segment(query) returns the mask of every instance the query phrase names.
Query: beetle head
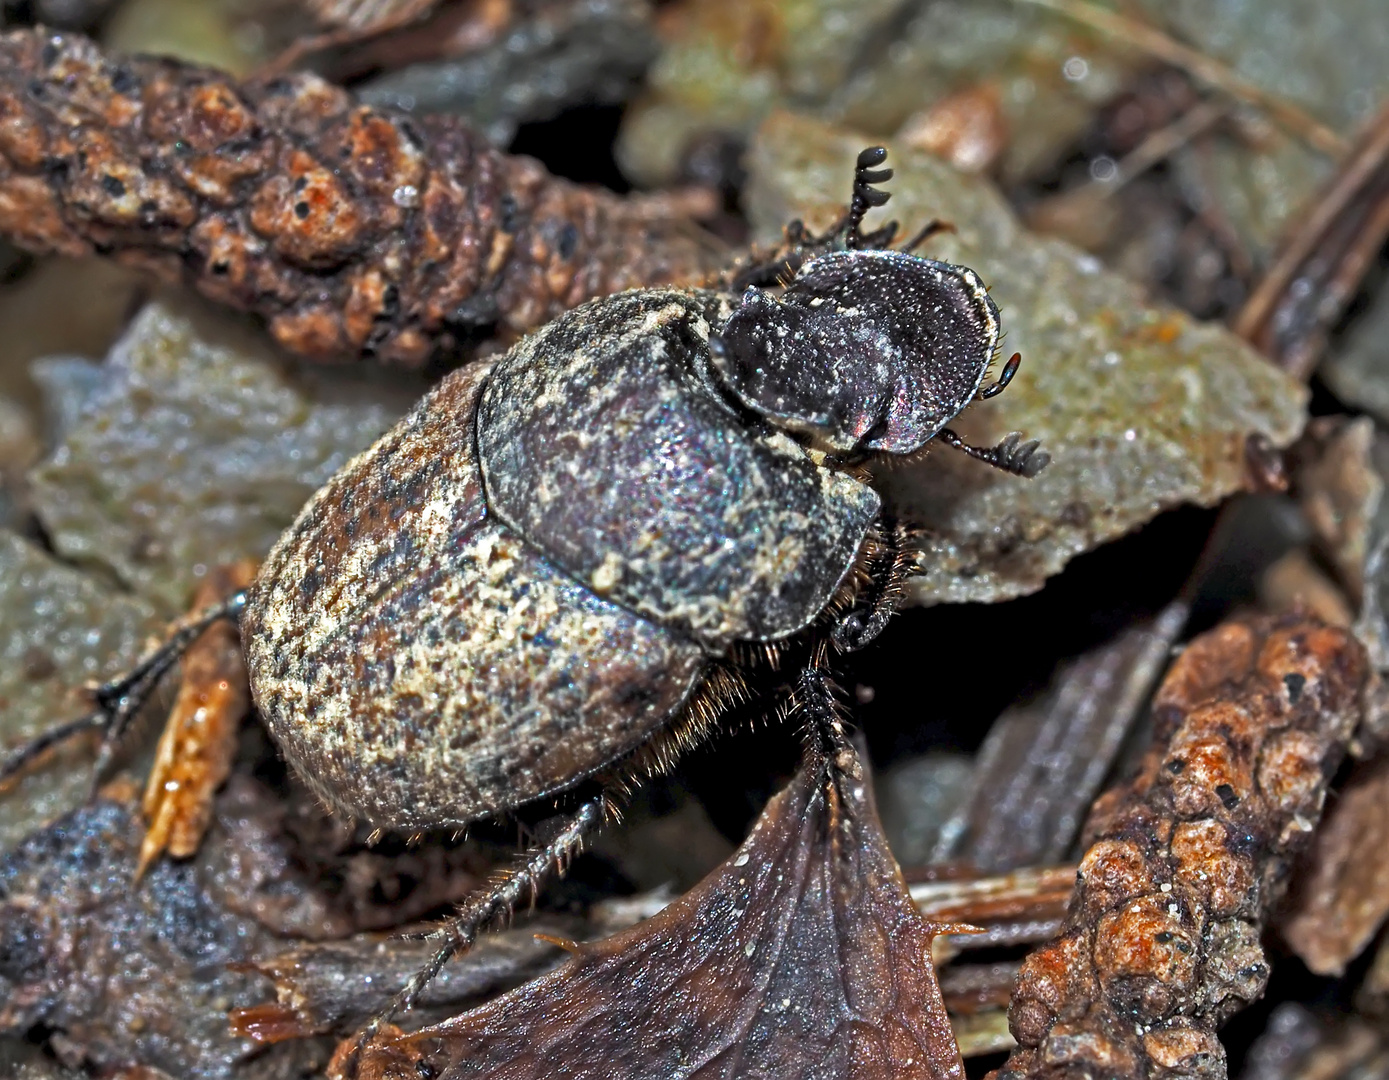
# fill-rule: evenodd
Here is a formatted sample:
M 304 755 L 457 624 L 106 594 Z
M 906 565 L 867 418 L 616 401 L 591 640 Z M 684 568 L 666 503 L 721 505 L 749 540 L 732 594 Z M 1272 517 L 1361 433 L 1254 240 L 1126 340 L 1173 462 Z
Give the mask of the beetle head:
M 999 314 L 976 273 L 966 268 L 890 250 L 837 251 L 808 261 L 780 295 L 750 287 L 712 345 L 713 363 L 720 379 L 738 401 L 783 429 L 804 435 L 824 449 L 840 452 L 871 450 L 902 454 L 919 449 L 976 397 L 998 344 Z

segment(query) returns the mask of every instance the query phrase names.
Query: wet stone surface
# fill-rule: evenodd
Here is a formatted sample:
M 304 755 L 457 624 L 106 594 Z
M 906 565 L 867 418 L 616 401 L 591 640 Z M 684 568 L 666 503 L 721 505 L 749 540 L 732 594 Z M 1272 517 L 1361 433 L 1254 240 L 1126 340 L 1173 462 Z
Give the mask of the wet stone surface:
M 261 339 L 246 332 L 235 319 L 208 312 L 184 297 L 171 296 L 147 306 L 133 322 L 104 365 L 104 383 L 88 395 L 77 420 L 51 456 L 31 473 L 34 507 L 59 556 L 76 563 L 96 563 L 170 615 L 182 611 L 206 568 L 245 557 L 261 558 L 311 494 L 355 453 L 365 448 L 403 412 L 421 387 L 396 375 L 389 385 L 366 374 L 293 372 Z
M 0 747 L 8 749 L 62 721 L 79 716 L 89 709 L 80 692 L 82 685 L 118 674 L 142 651 L 146 637 L 159 631 L 161 623 L 148 601 L 122 595 L 93 578 L 60 563 L 37 546 L 9 532 L 0 532 L 0 709 Z M 91 757 L 89 745 L 81 742 L 56 750 L 58 758 L 21 776 L 0 795 L 0 851 L 7 851 L 38 825 L 77 805 L 87 793 Z
M 928 154 L 894 153 L 895 177 L 888 216 L 900 219 L 908 236 L 933 217 L 954 223 L 958 232 L 931 239 L 923 254 L 973 267 L 988 285 L 1001 313 L 1005 353 L 1022 352 L 1022 370 L 1004 395 L 969 409 L 952 426 L 968 441 L 988 446 L 1013 429 L 1040 440 L 1054 460 L 1035 481 L 1006 476 L 941 447 L 917 462 L 882 473 L 888 496 L 903 520 L 925 530 L 924 551 L 910 593 L 917 604 L 999 600 L 1032 592 L 1075 555 L 1128 531 L 1165 509 L 1186 503 L 1210 506 L 1246 485 L 1245 439 L 1258 432 L 1278 447 L 1289 445 L 1303 425 L 1306 389 L 1273 369 L 1246 345 L 1218 326 L 1198 323 L 1177 310 L 1148 305 L 1139 289 L 1063 242 L 1037 238 L 1022 229 L 991 184 L 962 176 Z M 839 179 L 866 138 L 780 112 L 763 125 L 752 146 L 750 212 L 763 242 L 774 242 L 784 221 L 800 216 L 814 229 L 833 221 L 843 200 Z

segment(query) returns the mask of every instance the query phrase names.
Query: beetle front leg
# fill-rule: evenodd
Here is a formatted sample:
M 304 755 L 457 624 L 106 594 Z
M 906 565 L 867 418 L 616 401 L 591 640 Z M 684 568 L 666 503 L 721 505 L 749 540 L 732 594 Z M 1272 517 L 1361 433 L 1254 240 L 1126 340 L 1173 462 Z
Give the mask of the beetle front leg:
M 876 542 L 876 549 L 869 557 L 867 571 L 870 580 L 864 597 L 858 599 L 850 610 L 837 620 L 830 632 L 830 639 L 840 653 L 858 651 L 877 637 L 900 605 L 903 582 L 911 568 L 911 558 L 907 552 L 906 530 L 898 524 L 884 520 Z
M 51 747 L 86 731 L 102 731 L 102 741 L 93 770 L 92 794 L 123 743 L 131 722 L 148 700 L 162 678 L 180 659 L 209 626 L 222 619 L 238 619 L 245 605 L 246 593 L 238 591 L 216 605 L 179 624 L 164 642 L 140 661 L 127 673 L 94 689 L 91 693 L 97 707 L 87 715 L 53 728 L 12 751 L 0 765 L 0 784 L 15 776 Z
M 1033 478 L 1043 470 L 1051 460 L 1050 454 L 1039 449 L 1039 440 L 1022 441 L 1022 432 L 1011 432 L 993 447 L 982 448 L 966 443 L 951 429 L 945 428 L 936 433 L 935 438 L 975 459 L 1009 473 L 1027 478 Z
M 896 234 L 896 223 L 867 235 L 861 234 L 860 228 L 868 209 L 885 205 L 891 194 L 874 187 L 893 178 L 892 168 L 877 168 L 887 157 L 887 150 L 882 146 L 866 148 L 857 157 L 849 211 L 842 232 L 844 246 L 850 250 L 885 247 Z
M 955 232 L 956 228 L 952 223 L 933 218 L 921 230 L 896 250 L 906 253 L 911 253 L 929 238 L 944 232 Z

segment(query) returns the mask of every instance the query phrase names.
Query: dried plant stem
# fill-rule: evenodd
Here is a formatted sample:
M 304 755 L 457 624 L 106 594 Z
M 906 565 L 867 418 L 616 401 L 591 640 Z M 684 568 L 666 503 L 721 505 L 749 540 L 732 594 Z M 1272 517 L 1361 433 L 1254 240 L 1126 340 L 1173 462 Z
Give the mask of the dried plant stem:
M 1325 331 L 1341 313 L 1389 233 L 1389 110 L 1387 106 L 1372 120 L 1334 178 L 1318 195 L 1236 318 L 1234 330 L 1267 353 L 1280 366 L 1305 380 L 1319 357 Z M 1304 280 L 1313 287 L 1293 289 Z
M 1105 9 L 1086 0 L 1016 0 L 1052 10 L 1116 38 L 1188 73 L 1197 81 L 1265 111 L 1280 124 L 1319 151 L 1333 157 L 1339 157 L 1347 151 L 1347 143 L 1341 136 L 1297 106 L 1247 81 L 1225 65 L 1147 24 Z

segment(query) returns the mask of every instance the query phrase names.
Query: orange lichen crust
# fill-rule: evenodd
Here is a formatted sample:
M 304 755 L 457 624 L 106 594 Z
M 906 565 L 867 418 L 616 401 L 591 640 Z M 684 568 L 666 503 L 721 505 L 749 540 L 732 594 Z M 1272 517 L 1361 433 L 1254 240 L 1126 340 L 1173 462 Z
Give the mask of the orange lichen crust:
M 1271 906 L 1282 891 L 1290 862 L 1320 817 L 1328 783 L 1359 720 L 1367 667 L 1363 649 L 1346 631 L 1297 614 L 1227 623 L 1195 640 L 1172 667 L 1154 701 L 1155 738 L 1137 777 L 1103 796 L 1093 808 L 1067 921 L 1060 938 L 1030 956 L 1019 973 L 1010 1008 L 1010 1028 L 1021 1047 L 996 1075 L 1001 1080 L 1021 1077 L 1225 1077 L 1225 1054 L 1214 1032 L 1223 1022 L 1262 994 L 1270 971 L 1259 938 Z
M 250 708 L 249 684 L 236 627 L 224 621 L 213 624 L 191 646 L 183 659 L 181 685 L 160 740 L 155 761 L 148 778 L 141 808 L 149 827 L 142 843 L 136 875 L 141 877 L 150 863 L 166 850 L 178 859 L 194 855 L 211 820 L 215 792 L 226 779 L 235 753 L 239 723 Z M 234 592 L 249 585 L 256 569 L 251 562 L 213 569 L 200 587 L 192 607 L 195 613 L 210 608 Z
M 355 103 L 348 93 L 308 73 L 239 84 L 223 73 L 170 60 L 108 58 L 94 42 L 79 35 L 23 30 L 0 36 L 0 232 L 29 251 L 109 255 L 168 279 L 188 281 L 214 300 L 262 315 L 276 340 L 292 352 L 319 359 L 374 355 L 388 362 L 414 366 L 493 330 L 519 334 L 590 297 L 642 285 L 703 278 L 717 254 L 685 221 L 661 220 L 643 202 L 557 180 L 533 160 L 498 153 L 455 117 L 408 118 Z

